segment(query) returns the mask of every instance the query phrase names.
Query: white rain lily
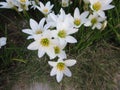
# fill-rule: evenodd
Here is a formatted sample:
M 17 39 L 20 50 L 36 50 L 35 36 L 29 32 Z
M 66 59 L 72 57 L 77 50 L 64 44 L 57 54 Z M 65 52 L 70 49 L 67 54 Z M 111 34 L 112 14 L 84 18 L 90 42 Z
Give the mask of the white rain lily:
M 53 13 L 51 13 L 47 16 L 49 16 L 48 19 L 49 21 L 47 22 L 53 26 L 50 27 L 56 27 L 58 23 L 60 23 L 67 22 L 67 23 L 72 25 L 72 21 L 69 21 L 73 18 L 72 17 L 70 14 L 66 14 L 64 10 L 61 8 L 60 10 L 60 14 L 56 15 Z M 50 21 L 51 19 L 51 23 Z
M 72 2 L 69 0 L 62 0 L 62 7 L 68 7 Z
M 114 8 L 114 6 L 109 4 L 113 1 L 111 0 L 90 0 L 90 2 L 91 6 L 90 6 L 92 10 L 102 17 L 104 17 L 102 18 L 106 17 L 104 11 L 104 10 L 108 10 Z
M 27 48 L 30 50 L 38 50 L 38 56 L 40 59 L 43 55 L 44 57 L 45 52 L 50 58 L 51 59 L 55 58 L 53 46 L 54 46 L 54 40 L 52 39 L 51 32 L 48 30 L 46 31 L 41 35 L 34 36 L 35 41 L 30 44 Z
M 78 28 L 83 24 L 84 24 L 88 21 L 87 17 L 89 13 L 88 11 L 84 11 L 84 12 L 80 14 L 80 12 L 78 8 L 76 8 L 74 12 L 74 16 L 73 21 L 75 27 Z
M 59 39 L 57 39 L 53 48 L 54 48 L 55 58 L 57 56 L 62 59 L 66 59 L 67 56 L 66 55 L 65 51 L 63 49 L 66 47 L 61 45 L 60 45 L 59 41 L 57 40 Z
M 105 21 L 106 18 L 104 18 L 100 17 L 97 13 L 95 13 L 91 14 L 88 18 L 89 20 L 86 24 L 85 22 L 85 26 L 92 26 L 92 29 L 96 29 L 94 28 L 101 29 L 102 27 L 102 22 Z
M 30 20 L 30 25 L 31 29 L 23 29 L 22 32 L 23 32 L 30 35 L 27 39 L 31 39 L 35 36 L 33 35 L 38 35 L 43 33 L 43 32 L 49 28 L 49 26 L 48 25 L 44 25 L 45 23 L 45 18 L 43 18 L 43 20 L 42 18 L 38 24 L 35 20 L 31 19 Z
M 36 6 L 38 10 L 42 12 L 44 15 L 48 15 L 51 11 L 51 10 L 53 7 L 53 5 L 50 5 L 50 1 L 48 1 L 45 5 L 41 2 L 38 4 L 40 4 L 40 8 L 39 6 Z
M 18 4 L 17 8 L 18 6 L 18 11 L 20 11 L 20 12 L 24 10 L 29 10 L 28 7 L 30 4 L 31 6 L 31 1 L 27 0 L 18 0 Z
M 0 8 L 13 8 L 15 6 L 16 0 L 6 0 L 6 2 L 0 2 Z
M 1 37 L 0 40 L 0 48 L 5 45 L 6 45 L 6 42 L 7 38 L 5 37 Z
M 72 75 L 71 71 L 67 68 L 70 67 L 76 64 L 76 60 L 72 59 L 70 59 L 63 61 L 62 59 L 58 59 L 58 61 L 56 62 L 52 61 L 48 61 L 48 64 L 53 67 L 50 73 L 50 76 L 55 76 L 56 74 L 56 78 L 57 82 L 60 82 L 62 79 L 64 74 L 69 77 L 73 76 Z
M 68 43 L 75 43 L 78 41 L 72 36 L 69 35 L 75 33 L 79 30 L 72 27 L 71 28 L 67 22 L 62 22 L 64 23 L 58 23 L 56 29 L 57 30 L 52 30 L 52 33 L 53 37 L 59 39 L 60 44 L 64 46 L 65 45 Z

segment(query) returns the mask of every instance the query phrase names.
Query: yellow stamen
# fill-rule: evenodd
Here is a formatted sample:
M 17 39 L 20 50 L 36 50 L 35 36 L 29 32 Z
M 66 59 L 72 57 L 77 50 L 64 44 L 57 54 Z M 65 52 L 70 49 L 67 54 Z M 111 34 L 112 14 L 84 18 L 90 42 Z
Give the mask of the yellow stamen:
M 95 18 L 94 17 L 91 21 L 91 22 L 93 25 L 97 23 L 97 19 Z
M 78 26 L 82 23 L 81 22 L 80 19 L 75 19 L 74 22 L 75 25 Z
M 100 10 L 102 6 L 100 2 L 98 0 L 97 2 L 93 4 L 93 9 L 96 11 Z
M 54 49 L 55 54 L 59 54 L 60 52 L 60 48 L 57 46 L 55 46 Z
M 41 38 L 40 44 L 43 46 L 48 47 L 50 43 L 49 39 L 47 38 L 43 38 L 42 40 Z
M 61 38 L 65 38 L 66 37 L 66 33 L 65 30 L 61 30 L 58 32 L 58 36 Z
M 65 64 L 63 62 L 59 62 L 57 65 L 57 69 L 61 71 L 65 69 Z
M 42 10 L 44 11 L 42 12 L 48 13 L 48 9 L 46 8 Z
M 20 2 L 25 3 L 27 1 L 25 0 L 20 0 Z
M 43 32 L 40 30 L 38 30 L 34 33 L 37 34 L 41 34 Z

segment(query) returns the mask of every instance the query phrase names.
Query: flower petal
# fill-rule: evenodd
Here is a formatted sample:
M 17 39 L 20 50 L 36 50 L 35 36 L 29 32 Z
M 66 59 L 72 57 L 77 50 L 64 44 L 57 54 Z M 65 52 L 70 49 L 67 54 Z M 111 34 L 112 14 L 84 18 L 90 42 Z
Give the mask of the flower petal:
M 53 67 L 50 73 L 50 76 L 52 76 L 56 75 L 57 72 L 57 68 L 55 67 Z
M 66 39 L 67 42 L 72 43 L 76 43 L 77 41 L 74 37 L 70 36 L 67 36 Z
M 79 18 L 80 17 L 80 13 L 78 8 L 75 8 L 74 14 L 74 18 Z
M 67 76 L 70 77 L 72 76 L 72 74 L 70 70 L 66 67 L 63 73 Z
M 65 60 L 64 62 L 66 66 L 72 66 L 76 64 L 76 60 L 74 59 L 67 59 L 69 60 Z
M 63 76 L 63 72 L 59 71 L 57 71 L 57 75 L 56 76 L 57 82 L 60 82 L 62 80 Z
M 38 46 L 37 42 L 33 41 L 35 42 L 33 42 L 30 44 L 29 45 L 27 48 L 27 49 L 32 50 L 37 50 L 39 48 L 39 44 Z
M 35 20 L 31 19 L 30 20 L 30 26 L 32 30 L 37 30 L 38 28 L 38 24 Z
M 23 29 L 22 32 L 24 32 L 24 33 L 32 35 L 33 33 L 34 32 L 30 29 Z
M 38 57 L 41 58 L 45 53 L 44 49 L 42 48 L 41 47 L 38 51 Z
M 48 64 L 51 66 L 55 67 L 57 64 L 57 62 L 52 61 L 48 61 Z

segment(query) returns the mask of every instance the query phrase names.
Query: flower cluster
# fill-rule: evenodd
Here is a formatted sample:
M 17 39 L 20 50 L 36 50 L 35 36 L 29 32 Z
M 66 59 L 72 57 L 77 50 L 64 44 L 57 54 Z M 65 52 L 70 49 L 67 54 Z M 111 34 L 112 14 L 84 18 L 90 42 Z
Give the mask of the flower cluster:
M 28 45 L 27 49 L 32 50 L 38 50 L 38 57 L 40 58 L 44 56 L 46 54 L 48 55 L 50 60 L 57 58 L 59 60 L 56 62 L 52 61 L 48 61 L 48 64 L 53 67 L 50 74 L 52 76 L 56 75 L 56 78 L 59 83 L 62 79 L 64 74 L 69 77 L 72 75 L 70 71 L 67 67 L 72 66 L 75 64 L 76 64 L 76 60 L 72 59 L 67 59 L 67 56 L 65 50 L 65 48 L 69 42 L 69 44 L 73 43 L 77 43 L 77 42 L 76 38 L 71 35 L 75 34 L 79 30 L 82 25 L 83 25 L 86 27 L 92 27 L 92 29 L 98 28 L 96 29 L 102 29 L 106 21 L 106 16 L 104 10 L 107 10 L 113 8 L 114 6 L 109 4 L 113 1 L 111 0 L 84 0 L 85 3 L 89 5 L 92 12 L 86 11 L 85 11 L 81 13 L 80 12 L 79 8 L 76 7 L 74 11 L 74 13 L 72 16 L 70 13 L 66 14 L 63 8 L 61 8 L 58 14 L 55 14 L 52 10 L 52 9 L 54 5 L 49 2 L 51 1 L 48 1 L 45 5 L 41 2 L 37 2 L 39 3 L 37 5 L 36 2 L 27 0 L 6 0 L 6 2 L 1 2 L 0 5 L 2 5 L 1 8 L 10 8 L 17 7 L 18 9 L 18 11 L 27 10 L 29 5 L 31 6 L 31 8 L 37 9 L 42 13 L 43 13 L 45 17 L 44 17 L 38 22 L 35 20 L 31 18 L 30 21 L 30 28 L 26 29 L 24 29 L 21 31 L 29 35 L 27 39 L 33 39 L 33 41 L 32 43 Z M 68 5 L 72 4 L 70 0 L 62 0 L 62 7 L 65 7 L 70 6 Z

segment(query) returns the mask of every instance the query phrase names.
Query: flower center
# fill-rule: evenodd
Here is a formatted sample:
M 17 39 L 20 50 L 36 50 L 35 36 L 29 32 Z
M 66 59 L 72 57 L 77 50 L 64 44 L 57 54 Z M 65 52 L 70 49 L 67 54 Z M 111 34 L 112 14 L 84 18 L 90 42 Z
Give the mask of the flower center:
M 48 9 L 46 8 L 42 10 L 44 11 L 42 12 L 48 13 Z
M 95 18 L 94 17 L 91 21 L 91 22 L 93 25 L 97 23 L 97 19 Z
M 60 48 L 57 46 L 55 46 L 54 49 L 55 54 L 59 54 L 60 52 Z
M 58 36 L 61 38 L 65 38 L 66 37 L 66 33 L 65 30 L 61 30 L 58 32 Z
M 63 2 L 62 5 L 63 7 L 67 7 L 67 2 Z
M 43 38 L 42 40 L 41 38 L 40 44 L 43 46 L 48 47 L 50 43 L 49 39 L 47 38 Z
M 93 9 L 96 11 L 100 10 L 101 8 L 102 7 L 100 2 L 98 0 L 97 2 L 93 4 Z
M 25 3 L 27 1 L 25 0 L 20 0 L 20 2 Z
M 81 22 L 80 19 L 75 19 L 74 22 L 75 25 L 78 26 L 82 23 Z
M 57 65 L 57 69 L 61 71 L 65 69 L 65 64 L 63 62 L 59 62 Z
M 43 32 L 40 30 L 38 30 L 34 33 L 37 34 L 41 34 Z

